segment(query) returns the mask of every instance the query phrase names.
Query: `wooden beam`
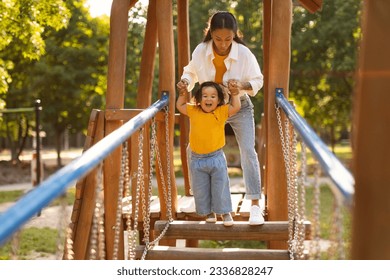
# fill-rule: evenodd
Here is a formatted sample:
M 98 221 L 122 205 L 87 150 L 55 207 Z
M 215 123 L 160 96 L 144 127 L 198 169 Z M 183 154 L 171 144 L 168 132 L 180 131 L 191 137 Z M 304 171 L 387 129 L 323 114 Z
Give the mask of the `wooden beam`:
M 192 248 L 180 248 L 164 246 L 156 246 L 147 252 L 146 259 L 149 260 L 289 260 L 290 258 L 287 250 L 275 250 L 253 249 L 232 248 L 218 249 Z M 138 246 L 136 249 L 136 258 L 140 258 L 144 250 L 144 246 Z
M 315 13 L 316 12 L 322 8 L 322 4 L 323 0 L 299 0 L 300 4 L 305 8 L 311 13 Z
M 126 60 L 127 33 L 128 31 L 128 10 L 135 1 L 127 0 L 113 0 L 110 19 L 110 35 L 108 64 L 106 106 L 107 109 L 123 109 L 124 101 L 124 92 Z M 106 251 L 106 255 L 107 259 L 113 259 L 115 238 L 116 216 L 118 197 L 118 193 L 121 159 L 121 148 L 118 148 L 107 157 L 104 161 L 104 185 L 105 219 Z M 122 125 L 122 121 L 106 121 L 105 130 L 105 136 L 114 131 Z M 124 248 L 122 233 L 119 237 L 119 248 Z M 124 259 L 123 250 L 119 250 L 118 259 Z M 120 232 L 123 232 L 123 226 L 121 226 Z
M 174 170 L 173 161 L 173 149 L 174 145 L 173 141 L 174 131 L 175 103 L 175 63 L 174 50 L 173 27 L 172 0 L 158 0 L 156 12 L 157 16 L 159 51 L 159 69 L 160 73 L 159 78 L 159 97 L 163 91 L 169 92 L 169 99 L 168 122 L 157 122 L 157 132 L 158 146 L 160 153 L 163 175 L 157 167 L 157 177 L 162 217 L 167 218 L 167 206 L 164 200 L 164 192 L 163 187 L 168 188 L 169 184 L 171 185 L 171 194 L 169 198 L 172 204 L 171 208 L 173 217 L 176 212 L 177 206 L 177 194 Z M 166 129 L 168 129 L 168 139 L 166 139 Z M 167 152 L 169 147 L 169 152 Z
M 269 21 L 266 26 L 269 26 L 269 34 L 267 51 L 269 55 L 266 72 L 269 76 L 265 77 L 267 86 L 265 96 L 266 140 L 266 163 L 265 182 L 267 186 L 267 207 L 268 219 L 271 221 L 279 221 L 288 220 L 286 174 L 282 150 L 275 107 L 275 88 L 284 88 L 285 95 L 288 96 L 290 64 L 290 47 L 291 35 L 292 13 L 292 2 L 283 0 L 274 0 L 267 2 L 265 13 L 270 13 Z M 275 241 L 269 243 L 270 248 L 277 249 L 287 249 L 287 243 Z
M 363 33 L 360 50 L 360 58 L 357 79 L 356 91 L 354 96 L 353 129 L 353 137 L 352 141 L 353 151 L 353 165 L 355 181 L 355 205 L 353 213 L 352 249 L 351 258 L 355 259 L 386 260 L 390 259 L 390 225 L 389 221 L 390 205 L 390 151 L 389 147 L 390 139 L 390 112 L 389 108 L 390 100 L 390 38 L 388 34 L 390 27 L 390 18 L 385 11 L 390 11 L 390 1 L 364 1 L 362 29 Z
M 276 240 L 281 240 L 288 241 L 288 222 L 265 222 L 265 224 L 260 226 L 251 226 L 246 222 L 237 222 L 231 227 L 225 227 L 222 222 L 212 223 L 208 223 L 204 221 L 175 221 L 170 224 L 167 232 L 165 233 L 164 238 L 181 239 L 189 239 L 195 237 L 200 240 L 259 240 L 263 241 Z M 154 229 L 159 235 L 165 227 L 167 221 L 156 221 Z M 310 223 L 306 221 L 305 226 L 306 230 L 305 239 L 310 239 Z
M 158 35 L 157 30 L 156 7 L 156 0 L 150 0 L 148 7 L 147 20 L 145 32 L 145 37 L 143 45 L 139 79 L 137 98 L 137 108 L 146 108 L 151 105 L 152 97 L 152 93 L 154 74 L 156 53 L 157 47 L 157 41 Z
M 178 44 L 178 71 L 179 79 L 183 71 L 183 68 L 189 63 L 190 59 L 190 50 L 189 27 L 189 7 L 188 0 L 182 0 L 177 2 L 178 12 L 177 32 Z M 189 120 L 187 116 L 180 114 L 180 119 L 179 123 L 180 131 L 180 150 L 185 189 L 185 195 L 191 195 L 189 178 L 189 174 L 187 158 L 187 147 L 189 143 Z M 188 102 L 191 96 L 187 96 L 187 100 Z
M 95 207 L 95 200 L 96 180 L 97 170 L 95 168 L 84 178 L 77 182 L 76 187 L 75 203 L 74 204 L 71 217 L 73 233 L 73 259 L 78 260 L 89 259 L 89 253 L 88 251 L 93 215 Z M 102 139 L 104 134 L 104 111 L 93 110 L 91 114 L 89 122 L 86 142 L 84 148 L 84 152 Z M 66 250 L 69 248 L 64 248 L 65 251 L 64 256 L 71 253 Z

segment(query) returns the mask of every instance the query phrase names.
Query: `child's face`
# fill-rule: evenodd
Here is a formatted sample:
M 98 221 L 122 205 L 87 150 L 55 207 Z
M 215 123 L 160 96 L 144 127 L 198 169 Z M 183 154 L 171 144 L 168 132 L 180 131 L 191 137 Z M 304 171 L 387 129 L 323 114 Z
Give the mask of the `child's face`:
M 200 105 L 203 110 L 204 111 L 208 113 L 214 111 L 218 105 L 219 101 L 218 97 L 218 93 L 216 89 L 213 87 L 204 87 L 202 90 L 201 102 Z

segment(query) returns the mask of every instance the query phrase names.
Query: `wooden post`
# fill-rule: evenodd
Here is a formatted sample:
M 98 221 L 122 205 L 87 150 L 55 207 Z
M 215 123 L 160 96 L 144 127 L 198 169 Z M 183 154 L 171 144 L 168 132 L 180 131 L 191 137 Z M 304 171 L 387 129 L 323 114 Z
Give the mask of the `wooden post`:
M 188 0 L 182 0 L 177 2 L 178 16 L 177 28 L 178 48 L 178 76 L 180 79 L 184 67 L 189 63 L 190 59 L 190 48 L 189 25 L 189 5 Z M 182 170 L 184 179 L 185 189 L 185 195 L 192 195 L 191 188 L 189 180 L 189 176 L 187 152 L 187 147 L 189 143 L 189 120 L 187 116 L 181 114 L 179 119 L 180 133 L 180 150 L 182 166 Z M 197 239 L 186 239 L 186 247 L 198 247 L 198 243 L 199 243 Z M 191 96 L 187 96 L 188 102 Z
M 288 96 L 290 61 L 290 47 L 292 16 L 292 2 L 283 0 L 273 0 L 271 1 L 265 1 L 265 8 L 268 9 L 264 13 L 270 12 L 269 33 L 267 49 L 269 56 L 266 72 L 269 77 L 265 77 L 267 86 L 265 94 L 265 106 L 266 128 L 266 165 L 265 184 L 267 185 L 268 219 L 271 221 L 288 221 L 286 175 L 282 150 L 275 108 L 275 88 L 283 88 L 286 96 Z M 275 249 L 286 249 L 288 244 L 284 241 L 270 241 L 269 247 Z
M 73 232 L 73 242 L 74 260 L 81 260 L 90 259 L 89 242 L 95 207 L 96 187 L 97 172 L 101 172 L 96 167 L 84 178 L 76 183 L 76 188 L 75 201 L 71 217 Z M 87 133 L 86 142 L 84 146 L 84 152 L 99 141 L 104 137 L 104 111 L 92 110 L 90 118 Z M 64 257 L 68 254 L 67 248 L 65 248 Z
M 145 32 L 145 37 L 143 46 L 139 80 L 137 99 L 137 108 L 146 108 L 151 105 L 154 73 L 157 44 L 158 33 L 157 32 L 156 9 L 156 0 L 150 0 L 148 7 L 147 20 Z
M 168 177 L 170 177 L 171 189 L 172 190 L 170 198 L 172 203 L 172 213 L 175 217 L 177 210 L 177 194 L 174 170 L 173 161 L 173 146 L 175 103 L 175 65 L 173 31 L 172 0 L 158 0 L 156 12 L 157 18 L 159 49 L 159 69 L 160 73 L 159 78 L 159 97 L 162 91 L 167 91 L 169 94 L 169 110 L 168 123 L 164 122 L 157 122 L 157 132 L 158 146 L 160 153 L 164 174 L 161 174 L 157 168 L 157 180 L 158 184 L 161 209 L 161 218 L 163 219 L 167 218 L 167 208 L 164 202 L 163 186 L 168 186 Z M 168 127 L 168 144 L 166 141 L 166 124 Z M 170 172 L 166 172 L 168 169 L 168 156 L 170 160 L 169 166 Z M 169 154 L 166 153 L 167 145 L 169 146 Z
M 177 2 L 178 10 L 177 34 L 178 42 L 178 76 L 180 79 L 184 67 L 189 63 L 190 59 L 189 27 L 189 9 L 188 0 L 183 0 Z M 190 196 L 190 187 L 188 166 L 187 157 L 187 148 L 189 141 L 189 121 L 188 117 L 184 115 L 180 115 L 179 123 L 180 129 L 180 152 L 181 156 L 182 168 L 184 178 L 185 188 L 185 194 Z M 188 102 L 191 97 L 188 96 Z
M 110 19 L 110 40 L 109 47 L 108 70 L 106 105 L 106 109 L 123 109 L 124 104 L 124 100 L 126 57 L 127 36 L 128 28 L 128 12 L 131 4 L 137 1 L 125 0 L 113 0 Z M 115 231 L 116 215 L 118 200 L 119 181 L 121 166 L 121 148 L 118 148 L 105 159 L 104 164 L 104 193 L 105 215 L 106 254 L 107 259 L 113 259 Z M 105 129 L 105 135 L 109 134 L 118 128 L 122 125 L 122 121 L 115 120 L 111 121 L 106 120 Z M 119 248 L 124 248 L 123 238 L 123 234 L 120 233 Z M 124 255 L 123 250 L 119 250 L 118 259 L 123 259 Z M 121 226 L 120 232 L 123 232 L 123 227 Z
M 264 0 L 263 3 L 263 66 L 262 73 L 263 71 L 264 81 L 263 88 L 265 101 L 267 101 L 267 96 L 269 80 L 269 54 L 271 22 L 271 16 L 272 0 Z M 261 123 L 264 136 L 265 139 L 263 139 L 265 147 L 266 148 L 262 150 L 264 154 L 260 154 L 262 161 L 260 168 L 261 168 L 262 190 L 267 198 L 267 178 L 265 175 L 267 171 L 266 159 L 267 155 L 266 145 L 267 131 L 267 116 L 266 112 L 269 110 L 266 102 L 264 102 L 264 111 Z M 266 198 L 266 207 L 268 210 L 267 202 Z
M 353 213 L 352 251 L 351 259 L 369 259 L 373 260 L 380 259 L 390 259 L 390 225 L 389 221 L 390 207 L 390 151 L 389 147 L 390 139 L 390 112 L 388 107 L 390 103 L 390 39 L 388 32 L 390 25 L 390 19 L 385 11 L 390 11 L 390 1 L 364 1 L 362 32 L 363 30 L 363 39 L 361 43 L 359 67 L 357 75 L 357 83 L 353 116 L 353 166 L 355 181 L 355 205 Z
M 157 33 L 156 8 L 156 0 L 149 1 L 144 43 L 143 46 L 141 63 L 137 99 L 137 108 L 145 109 L 151 105 L 154 73 L 158 34 Z M 148 125 L 145 125 L 145 128 L 143 140 L 143 160 L 144 180 L 143 182 L 145 187 L 144 190 L 147 197 L 148 194 L 149 179 L 150 169 L 150 154 L 148 153 L 150 145 L 150 130 Z M 131 161 L 130 166 L 130 177 L 132 181 L 132 185 L 136 187 L 137 181 L 137 176 L 132 176 L 137 174 L 138 170 L 139 150 L 138 138 L 139 134 L 137 131 L 131 138 L 131 143 L 129 151 L 131 151 L 129 156 Z M 138 203 L 138 221 L 142 221 L 144 217 L 142 213 L 143 202 Z M 132 202 L 133 218 L 136 208 L 136 200 L 134 198 Z M 132 188 L 132 197 L 136 197 L 136 188 Z

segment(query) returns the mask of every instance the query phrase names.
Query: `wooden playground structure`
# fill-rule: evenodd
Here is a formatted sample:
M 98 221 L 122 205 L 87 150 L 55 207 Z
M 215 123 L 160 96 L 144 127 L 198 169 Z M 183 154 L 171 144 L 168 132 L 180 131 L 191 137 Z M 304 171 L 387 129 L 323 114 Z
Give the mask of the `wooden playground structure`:
M 248 212 L 241 193 L 231 195 L 237 210 L 234 218 L 237 222 L 232 228 L 224 228 L 222 224 L 201 224 L 194 213 L 185 213 L 179 210 L 188 200 L 190 191 L 185 152 L 188 142 L 188 123 L 185 117 L 175 114 L 175 106 L 170 105 L 166 113 L 159 112 L 156 117 L 156 136 L 158 149 L 169 152 L 160 154 L 162 169 L 155 169 L 159 194 L 154 205 L 132 204 L 131 211 L 133 224 L 143 224 L 142 207 L 151 207 L 151 235 L 159 235 L 164 229 L 164 220 L 172 219 L 171 227 L 158 244 L 168 246 L 161 250 L 153 249 L 148 252 L 148 259 L 290 259 L 288 251 L 288 200 L 282 148 L 279 137 L 275 107 L 275 88 L 284 88 L 284 95 L 288 97 L 290 62 L 290 48 L 293 2 L 284 0 L 263 0 L 263 40 L 264 60 L 262 66 L 264 77 L 265 112 L 261 134 L 266 145 L 260 147 L 261 164 L 265 167 L 262 175 L 267 221 L 263 226 L 251 227 L 247 224 Z M 355 190 L 353 214 L 352 259 L 390 259 L 390 226 L 388 219 L 390 212 L 390 159 L 386 148 L 390 140 L 390 117 L 386 107 L 390 102 L 390 53 L 383 57 L 377 55 L 376 46 L 381 43 L 386 50 L 390 47 L 390 38 L 384 34 L 390 25 L 390 19 L 380 11 L 390 10 L 390 3 L 383 1 L 365 1 L 363 24 L 364 38 L 361 48 L 358 82 L 355 95 L 355 114 L 353 135 Z M 159 55 L 159 98 L 163 92 L 169 92 L 169 104 L 176 104 L 175 71 L 180 71 L 190 61 L 189 32 L 189 9 L 188 0 L 177 0 L 177 24 L 178 64 L 175 65 L 172 0 L 150 0 L 149 3 L 137 98 L 137 109 L 124 109 L 124 88 L 126 61 L 126 41 L 128 29 L 128 10 L 138 2 L 134 0 L 112 0 L 111 23 L 106 104 L 106 111 L 95 110 L 91 113 L 85 150 L 89 148 L 146 108 L 151 105 L 154 66 L 157 50 Z M 116 237 L 116 231 L 123 233 L 130 224 L 123 223 L 117 224 L 118 203 L 121 199 L 119 187 L 124 163 L 121 149 L 117 149 L 104 160 L 103 170 L 105 259 L 125 259 L 125 242 L 123 234 Z M 76 197 L 71 220 L 74 259 L 89 259 L 89 241 L 94 213 L 95 188 L 98 170 L 94 171 L 78 182 L 76 188 Z M 196 249 L 200 239 L 223 240 L 267 240 L 268 250 L 240 249 L 235 251 Z M 137 184 L 134 174 L 138 173 L 140 146 L 149 147 L 150 141 L 148 136 L 139 141 L 139 132 L 127 141 L 127 173 L 133 186 Z M 178 196 L 176 186 L 173 162 L 174 125 L 180 125 L 180 143 L 186 196 Z M 318 12 L 322 6 L 322 0 L 300 0 L 301 5 L 311 12 Z M 144 172 L 143 185 L 148 186 L 151 156 L 144 154 L 142 159 Z M 165 203 L 163 186 L 171 186 L 168 199 L 169 207 Z M 175 247 L 178 239 L 185 239 L 185 247 Z M 305 225 L 306 238 L 310 237 L 310 222 Z M 138 246 L 137 259 L 142 255 L 142 246 Z M 138 195 L 133 187 L 131 195 L 134 199 Z M 146 136 L 150 133 L 146 127 Z

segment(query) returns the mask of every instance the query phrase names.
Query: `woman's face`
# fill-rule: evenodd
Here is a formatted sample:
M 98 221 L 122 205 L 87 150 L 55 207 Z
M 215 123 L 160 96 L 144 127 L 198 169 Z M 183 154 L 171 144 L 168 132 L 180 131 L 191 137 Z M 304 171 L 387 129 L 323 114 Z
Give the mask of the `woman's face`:
M 217 90 L 213 87 L 207 87 L 209 86 L 202 88 L 202 92 L 200 105 L 203 111 L 207 113 L 209 113 L 215 110 L 217 107 L 219 103 L 218 94 Z
M 214 49 L 218 55 L 226 55 L 230 52 L 230 48 L 233 40 L 234 38 L 234 33 L 232 30 L 228 29 L 217 29 L 212 32 L 211 31 L 211 35 L 213 42 Z

